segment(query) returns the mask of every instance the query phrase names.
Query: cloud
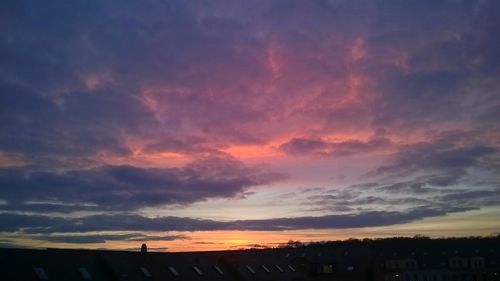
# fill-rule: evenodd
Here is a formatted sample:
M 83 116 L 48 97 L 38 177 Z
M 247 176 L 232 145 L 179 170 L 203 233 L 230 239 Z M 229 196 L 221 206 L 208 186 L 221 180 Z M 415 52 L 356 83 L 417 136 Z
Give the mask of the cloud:
M 442 209 L 452 209 L 459 206 L 469 209 L 477 209 L 496 205 L 500 199 L 499 180 L 493 175 L 483 173 L 479 180 L 475 180 L 473 175 L 456 174 L 440 175 L 428 175 L 412 177 L 399 181 L 393 178 L 385 178 L 378 182 L 369 182 L 324 190 L 304 199 L 302 205 L 315 207 L 308 210 L 318 213 L 338 212 L 343 214 L 354 213 L 359 213 L 376 210 L 396 210 L 402 212 L 414 209 L 427 208 L 431 206 Z
M 473 191 L 465 190 L 460 190 L 452 192 L 448 194 L 443 195 L 440 199 L 444 202 L 452 202 L 464 206 L 497 206 L 500 202 L 500 187 L 495 188 L 491 189 L 471 190 Z
M 5 232 L 15 232 L 20 230 L 25 227 L 32 228 L 47 228 L 53 226 L 60 225 L 64 225 L 67 221 L 67 219 L 61 218 L 56 218 L 47 216 L 37 215 L 13 214 L 5 213 L 1 213 L 0 216 L 2 223 L 0 227 L 0 231 Z
M 388 138 L 375 137 L 367 141 L 353 140 L 342 141 L 338 142 L 321 140 L 322 139 L 298 138 L 294 138 L 280 145 L 279 149 L 288 154 L 293 155 L 303 155 L 336 156 L 340 157 L 373 152 L 382 149 L 390 147 L 392 143 Z
M 150 218 L 132 214 L 100 215 L 95 215 L 79 218 L 58 218 L 42 215 L 33 215 L 13 214 L 1 213 L 0 220 L 5 223 L 0 227 L 0 231 L 11 232 L 22 230 L 25 233 L 38 234 L 88 232 L 99 231 L 192 231 L 215 230 L 225 229 L 226 223 L 217 221 L 178 217 L 168 217 Z
M 89 244 L 104 243 L 107 241 L 139 241 L 137 242 L 146 241 L 162 241 L 185 240 L 190 238 L 184 235 L 151 236 L 140 233 L 118 234 L 86 234 L 70 235 L 71 234 L 63 235 L 41 235 L 33 236 L 32 238 L 45 241 L 59 243 L 84 244 Z
M 405 181 L 399 181 L 385 184 L 383 183 L 371 186 L 379 191 L 394 193 L 408 193 L 416 195 L 417 194 L 422 194 L 440 192 L 452 190 L 450 187 L 455 184 L 462 179 L 464 175 L 460 173 L 456 173 L 443 176 L 434 176 L 436 175 L 418 177 L 414 179 Z
M 97 215 L 80 218 L 70 218 L 62 219 L 45 216 L 36 216 L 9 214 L 0 214 L 0 219 L 5 222 L 0 230 L 11 232 L 16 231 L 28 234 L 79 232 L 104 231 L 199 231 L 222 230 L 245 230 L 268 231 L 277 231 L 303 229 L 337 229 L 395 225 L 414 221 L 430 217 L 442 216 L 451 213 L 477 209 L 470 206 L 424 206 L 416 208 L 412 208 L 404 211 L 367 211 L 354 214 L 328 215 L 315 217 L 311 216 L 254 220 L 219 221 L 177 217 L 167 217 L 149 218 L 136 215 L 125 214 L 109 215 Z M 34 220 L 46 222 L 42 224 L 30 224 Z
M 166 151 L 193 154 L 204 152 L 213 153 L 222 147 L 238 144 L 264 144 L 283 134 L 307 137 L 292 139 L 281 146 L 289 154 L 318 153 L 346 156 L 382 148 L 386 139 L 350 140 L 343 143 L 331 143 L 326 136 L 337 133 L 371 131 L 381 128 L 393 131 L 439 127 L 445 121 L 453 125 L 470 126 L 493 117 L 499 102 L 495 93 L 500 85 L 492 81 L 499 68 L 493 63 L 500 53 L 495 46 L 499 22 L 494 15 L 499 8 L 495 1 L 399 3 L 352 3 L 345 1 L 310 3 L 273 1 L 254 3 L 215 3 L 200 5 L 178 1 L 138 5 L 131 2 L 79 3 L 71 7 L 57 3 L 42 5 L 38 3 L 2 3 L 5 7 L 2 22 L 0 50 L 3 60 L 0 77 L 1 105 L 0 127 L 6 136 L 0 140 L 0 149 L 10 153 L 20 153 L 32 162 L 56 161 L 82 165 L 96 154 L 105 152 L 127 157 L 137 150 L 151 153 Z M 362 57 L 352 58 L 352 49 L 362 51 Z M 316 138 L 307 138 L 309 131 L 314 131 Z M 132 148 L 130 138 L 140 145 Z M 427 19 L 424 25 L 420 20 L 424 15 Z
M 308 139 L 302 138 L 295 138 L 285 143 L 281 144 L 279 148 L 283 151 L 290 154 L 308 154 L 324 150 L 328 145 L 327 143 L 321 140 Z
M 423 194 L 428 194 L 451 191 L 467 185 L 470 190 L 483 190 L 491 187 L 491 182 L 499 182 L 495 178 L 495 160 L 498 156 L 498 146 L 495 140 L 488 133 L 475 130 L 453 130 L 436 133 L 430 133 L 425 141 L 408 144 L 401 144 L 394 146 L 394 152 L 387 159 L 385 163 L 381 164 L 362 176 L 362 179 L 377 178 L 378 181 L 354 184 L 350 188 L 361 190 L 362 189 L 396 194 L 401 193 L 413 194 L 415 196 Z M 484 181 L 477 181 L 481 177 Z
M 0 170 L 0 198 L 8 202 L 0 207 L 3 209 L 59 211 L 92 210 L 135 210 L 139 208 L 170 204 L 187 204 L 205 200 L 209 198 L 230 198 L 242 193 L 250 187 L 266 183 L 281 178 L 280 175 L 249 168 L 236 160 L 225 157 L 210 157 L 193 162 L 181 168 L 142 168 L 131 166 L 103 166 L 87 169 L 62 171 L 58 172 L 33 170 L 25 167 L 4 169 Z
M 395 154 L 391 163 L 387 165 L 382 165 L 372 172 L 371 175 L 390 174 L 406 174 L 418 171 L 440 171 L 446 177 L 448 173 L 454 174 L 459 173 L 464 174 L 467 169 L 481 166 L 481 161 L 484 157 L 495 155 L 498 150 L 494 147 L 482 144 L 475 144 L 464 146 L 460 146 L 450 143 L 437 141 L 437 142 L 422 143 L 408 146 L 402 149 Z
M 232 226 L 237 229 L 254 230 L 281 230 L 304 229 L 312 228 L 313 229 L 326 229 L 330 228 L 335 229 L 368 227 L 393 225 L 406 223 L 429 217 L 442 216 L 454 212 L 461 212 L 473 209 L 464 207 L 454 207 L 447 209 L 428 207 L 430 208 L 417 208 L 406 211 L 399 212 L 395 211 L 376 211 L 362 212 L 358 214 L 332 215 L 316 217 L 281 218 L 265 220 L 255 220 L 235 222 L 236 226 Z
M 111 90 L 101 91 L 86 95 L 78 94 L 70 95 L 64 98 L 64 104 L 59 106 L 54 102 L 20 85 L 15 85 L 0 78 L 0 100 L 2 105 L 0 126 L 5 135 L 0 142 L 1 149 L 23 155 L 27 161 L 43 164 L 47 158 L 53 158 L 52 163 L 65 156 L 74 159 L 92 156 L 103 150 L 113 154 L 125 156 L 130 155 L 131 151 L 122 141 L 120 130 L 125 129 L 136 132 L 140 123 L 149 119 L 147 112 L 136 107 L 134 98 Z M 122 109 L 120 111 L 114 110 L 118 107 Z

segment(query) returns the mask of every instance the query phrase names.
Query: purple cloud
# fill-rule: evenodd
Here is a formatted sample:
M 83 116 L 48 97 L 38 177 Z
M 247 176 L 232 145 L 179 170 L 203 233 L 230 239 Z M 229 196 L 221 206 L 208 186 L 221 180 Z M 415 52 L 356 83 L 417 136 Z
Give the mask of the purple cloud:
M 0 208 L 14 210 L 39 209 L 54 210 L 134 210 L 144 207 L 173 204 L 186 204 L 206 200 L 210 198 L 230 198 L 242 193 L 249 187 L 271 182 L 283 176 L 277 174 L 265 172 L 249 168 L 234 159 L 224 158 L 208 158 L 191 163 L 181 168 L 142 168 L 130 166 L 103 166 L 89 169 L 73 170 L 59 172 L 32 170 L 28 168 L 13 168 L 0 170 L 0 197 L 8 203 Z M 41 204 L 28 202 L 40 202 Z
M 381 149 L 388 148 L 392 145 L 391 140 L 384 138 L 376 137 L 367 141 L 351 140 L 337 142 L 320 140 L 319 139 L 295 138 L 280 145 L 279 149 L 291 155 L 306 155 L 329 156 L 336 156 L 340 157 L 345 156 L 350 156 L 356 154 L 360 154 L 374 152 Z

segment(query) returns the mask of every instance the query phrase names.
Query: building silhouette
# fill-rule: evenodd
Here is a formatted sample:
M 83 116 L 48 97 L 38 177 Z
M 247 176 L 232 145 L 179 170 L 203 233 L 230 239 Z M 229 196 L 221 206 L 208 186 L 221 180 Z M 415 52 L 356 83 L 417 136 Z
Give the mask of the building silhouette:
M 52 249 L 41 250 L 27 249 L 0 249 L 0 280 L 117 280 L 121 281 L 144 280 L 268 280 L 286 280 L 290 281 L 311 280 L 327 280 L 420 281 L 500 281 L 500 238 L 466 239 L 408 239 L 404 238 L 363 241 L 351 241 L 320 243 L 291 248 L 262 249 L 227 251 L 170 253 L 148 252 L 144 244 L 140 252 L 96 250 L 74 250 Z

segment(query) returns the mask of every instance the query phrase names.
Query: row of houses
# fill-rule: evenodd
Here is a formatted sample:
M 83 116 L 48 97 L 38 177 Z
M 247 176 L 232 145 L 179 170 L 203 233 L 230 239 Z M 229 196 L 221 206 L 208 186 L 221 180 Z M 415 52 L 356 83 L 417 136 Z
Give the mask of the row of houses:
M 183 253 L 128 252 L 124 251 L 84 250 L 71 250 L 53 249 L 41 250 L 19 249 L 0 249 L 0 280 L 4 281 L 13 280 L 115 280 L 125 281 L 146 280 L 221 280 L 307 280 L 303 271 L 296 268 L 288 258 L 280 252 L 254 250 L 242 251 L 197 252 Z
M 382 259 L 378 266 L 384 268 L 385 276 L 385 281 L 493 281 L 500 280 L 500 266 L 498 253 L 493 249 L 484 249 L 481 251 L 477 249 L 473 251 L 456 250 L 448 251 L 444 250 L 438 251 L 413 251 L 404 253 L 404 255 L 397 253 Z
M 0 249 L 0 280 L 124 280 L 260 280 L 354 280 L 407 281 L 500 281 L 500 245 L 492 243 L 479 248 L 472 245 L 462 245 L 422 247 L 412 247 L 411 243 L 403 246 L 387 245 L 380 247 L 372 244 L 360 243 L 348 245 L 319 245 L 307 247 L 276 249 L 202 252 L 174 253 L 136 252 L 95 250 L 73 250 L 51 249 L 44 250 L 22 249 Z
M 309 276 L 313 276 L 315 280 L 364 280 L 397 281 L 500 281 L 500 241 L 492 239 L 485 243 L 482 239 L 476 244 L 474 240 L 442 241 L 405 241 L 394 243 L 356 243 L 349 246 L 332 247 L 318 246 L 306 250 L 296 249 L 297 258 L 302 258 L 305 263 L 309 262 L 310 268 Z

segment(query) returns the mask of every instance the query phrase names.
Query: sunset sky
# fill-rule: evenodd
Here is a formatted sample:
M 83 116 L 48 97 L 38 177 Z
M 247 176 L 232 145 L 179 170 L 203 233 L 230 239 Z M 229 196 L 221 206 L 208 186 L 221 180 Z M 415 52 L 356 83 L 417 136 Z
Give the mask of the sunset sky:
M 138 249 L 144 241 L 152 250 L 183 251 L 246 248 L 257 246 L 276 246 L 289 240 L 312 241 L 373 237 L 428 235 L 433 237 L 487 235 L 500 232 L 500 0 L 425 0 L 228 1 L 28 1 L 8 0 L 0 2 L 0 247 L 36 247 Z

